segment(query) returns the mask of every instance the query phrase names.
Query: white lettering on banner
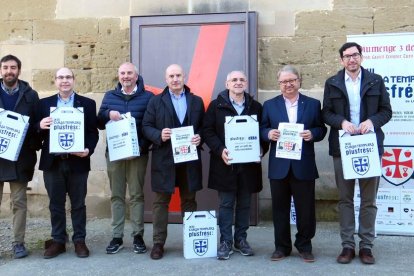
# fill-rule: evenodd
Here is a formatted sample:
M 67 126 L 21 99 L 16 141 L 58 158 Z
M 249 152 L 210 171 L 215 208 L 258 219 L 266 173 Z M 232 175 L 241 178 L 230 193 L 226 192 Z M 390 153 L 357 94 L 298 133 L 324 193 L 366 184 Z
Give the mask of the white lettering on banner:
M 414 204 L 411 200 L 414 196 L 414 138 L 414 114 L 412 106 L 414 102 L 414 75 L 412 71 L 412 65 L 414 61 L 414 33 L 398 33 L 363 35 L 349 35 L 346 41 L 359 43 L 363 48 L 363 61 L 362 66 L 371 72 L 381 75 L 390 98 L 393 113 L 391 120 L 381 128 L 385 134 L 384 151 L 381 161 L 381 173 L 380 184 L 377 197 L 377 204 L 378 210 L 376 224 L 376 230 L 381 234 L 396 234 L 413 235 L 414 231 L 412 219 L 414 215 Z M 360 197 L 356 196 L 354 201 L 357 219 L 359 215 Z M 354 194 L 359 194 L 358 184 Z

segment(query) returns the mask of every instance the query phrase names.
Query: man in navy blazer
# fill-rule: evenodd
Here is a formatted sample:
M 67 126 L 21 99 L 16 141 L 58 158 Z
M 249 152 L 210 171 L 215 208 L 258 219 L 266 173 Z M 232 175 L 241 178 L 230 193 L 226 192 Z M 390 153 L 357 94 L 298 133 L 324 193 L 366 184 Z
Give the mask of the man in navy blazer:
M 296 239 L 294 244 L 305 262 L 311 262 L 315 261 L 312 251 L 311 239 L 314 237 L 316 228 L 315 209 L 315 179 L 319 178 L 315 160 L 314 142 L 322 141 L 327 130 L 323 122 L 321 114 L 321 105 L 319 101 L 298 92 L 301 85 L 301 77 L 298 71 L 292 65 L 285 65 L 278 73 L 278 80 L 282 94 L 265 102 L 263 108 L 263 113 L 260 134 L 262 139 L 271 143 L 268 174 L 270 180 L 271 190 L 275 245 L 275 250 L 271 257 L 273 261 L 281 260 L 290 255 L 292 248 L 290 229 L 290 216 L 291 196 L 294 200 L 297 221 L 297 230 Z M 301 156 L 299 160 L 276 157 L 276 148 L 280 135 L 279 126 L 281 122 L 303 124 L 305 130 L 299 134 L 303 139 Z
M 36 121 L 36 126 L 42 141 L 42 151 L 39 165 L 39 169 L 43 171 L 44 182 L 50 200 L 49 207 L 51 213 L 52 235 L 53 240 L 45 244 L 46 249 L 44 253 L 44 259 L 53 258 L 66 251 L 65 245 L 66 237 L 66 219 L 65 208 L 66 194 L 69 195 L 71 206 L 71 214 L 73 229 L 73 234 L 72 239 L 75 245 L 75 252 L 78 257 L 89 257 L 89 251 L 85 243 L 86 229 L 86 212 L 85 199 L 87 191 L 87 181 L 90 168 L 90 157 L 93 153 L 99 138 L 97 127 L 96 104 L 94 100 L 76 94 L 73 89 L 74 85 L 74 75 L 71 69 L 65 68 L 61 68 L 56 72 L 55 79 L 55 84 L 58 89 L 58 94 L 41 99 L 37 108 Z M 50 116 L 50 107 L 83 107 L 84 113 L 84 139 L 85 149 L 81 152 L 66 154 L 54 154 L 49 152 L 49 130 L 53 122 Z

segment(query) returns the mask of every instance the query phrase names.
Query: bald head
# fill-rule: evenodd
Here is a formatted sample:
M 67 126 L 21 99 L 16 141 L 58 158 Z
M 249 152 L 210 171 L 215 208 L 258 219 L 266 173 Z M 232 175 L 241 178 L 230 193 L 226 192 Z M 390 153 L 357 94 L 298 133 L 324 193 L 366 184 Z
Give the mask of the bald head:
M 184 85 L 185 76 L 183 68 L 179 65 L 177 64 L 173 64 L 168 66 L 165 72 L 166 82 L 169 88 L 173 93 L 178 95 L 183 91 Z

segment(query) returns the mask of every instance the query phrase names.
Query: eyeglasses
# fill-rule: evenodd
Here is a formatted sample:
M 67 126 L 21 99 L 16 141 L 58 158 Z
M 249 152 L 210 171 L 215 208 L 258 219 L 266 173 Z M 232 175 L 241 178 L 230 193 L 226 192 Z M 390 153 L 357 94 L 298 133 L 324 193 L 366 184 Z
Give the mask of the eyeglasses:
M 347 61 L 351 60 L 352 57 L 353 59 L 358 60 L 361 56 L 361 54 L 359 53 L 355 53 L 351 55 L 343 55 L 342 59 L 345 61 Z
M 235 82 L 239 81 L 242 82 L 246 82 L 246 79 L 242 78 L 233 78 L 228 81 Z
M 56 76 L 56 79 L 61 80 L 67 79 L 68 80 L 72 80 L 73 78 L 73 76 L 69 75 L 65 76 Z
M 292 85 L 299 79 L 297 78 L 295 79 L 280 81 L 278 82 L 280 86 L 281 85 L 285 85 L 289 84 Z

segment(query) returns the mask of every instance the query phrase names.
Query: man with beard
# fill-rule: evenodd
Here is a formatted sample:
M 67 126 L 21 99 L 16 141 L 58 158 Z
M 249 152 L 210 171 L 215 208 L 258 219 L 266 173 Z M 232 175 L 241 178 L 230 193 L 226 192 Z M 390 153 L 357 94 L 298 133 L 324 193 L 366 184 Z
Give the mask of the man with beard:
M 336 184 L 339 192 L 339 201 L 340 233 L 342 241 L 342 251 L 337 258 L 337 262 L 343 264 L 350 263 L 355 256 L 355 245 L 354 234 L 355 230 L 354 195 L 355 179 L 345 180 L 341 160 L 339 141 L 339 130 L 343 130 L 352 135 L 364 135 L 374 130 L 377 139 L 379 154 L 382 155 L 383 151 L 384 132 L 380 128 L 391 119 L 392 111 L 388 94 L 382 77 L 365 69 L 361 65 L 363 59 L 361 46 L 353 42 L 347 42 L 339 50 L 341 64 L 344 68 L 335 75 L 328 79 L 325 84 L 323 106 L 322 111 L 324 122 L 331 127 L 329 137 L 329 153 L 333 158 Z M 375 223 L 377 211 L 376 198 L 380 177 L 358 178 L 361 201 L 360 207 L 358 235 L 360 239 L 359 246 L 359 258 L 363 264 L 375 264 L 375 259 L 372 253 L 373 242 L 375 237 Z
M 24 242 L 26 226 L 27 204 L 27 194 L 26 194 L 28 182 L 31 181 L 34 173 L 34 167 L 37 161 L 35 139 L 33 139 L 33 119 L 35 106 L 39 100 L 37 92 L 31 88 L 27 82 L 18 79 L 21 71 L 21 61 L 16 57 L 12 55 L 6 55 L 0 60 L 2 80 L 0 79 L 1 86 L 0 91 L 0 108 L 22 114 L 30 117 L 29 124 L 29 128 L 25 138 L 17 161 L 11 161 L 0 158 L 0 204 L 1 204 L 4 182 L 9 182 L 10 187 L 13 216 L 13 225 L 14 237 L 13 248 L 14 258 L 22 258 L 28 255 L 27 249 L 25 247 Z

